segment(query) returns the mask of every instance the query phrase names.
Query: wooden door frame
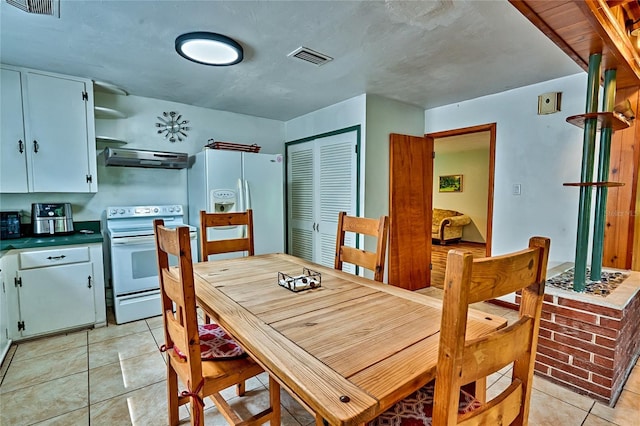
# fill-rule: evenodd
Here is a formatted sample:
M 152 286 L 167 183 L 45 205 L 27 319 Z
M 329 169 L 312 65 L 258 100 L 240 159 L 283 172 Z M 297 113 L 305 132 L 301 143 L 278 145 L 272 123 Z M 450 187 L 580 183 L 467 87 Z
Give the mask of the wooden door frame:
M 483 132 L 489 132 L 490 143 L 489 148 L 489 173 L 487 211 L 486 248 L 486 256 L 491 256 L 492 240 L 493 207 L 494 193 L 495 161 L 495 149 L 497 122 L 485 124 L 431 133 L 426 133 L 425 137 L 431 140 L 432 145 L 435 139 L 469 134 Z M 433 193 L 430 195 L 433 197 Z

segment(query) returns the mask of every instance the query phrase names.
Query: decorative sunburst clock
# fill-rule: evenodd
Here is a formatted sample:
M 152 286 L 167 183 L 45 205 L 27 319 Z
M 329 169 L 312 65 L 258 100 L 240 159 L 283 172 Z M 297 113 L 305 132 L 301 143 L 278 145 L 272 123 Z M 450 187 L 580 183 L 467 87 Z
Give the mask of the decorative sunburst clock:
M 178 112 L 172 111 L 168 112 L 163 112 L 163 117 L 157 116 L 160 122 L 156 124 L 158 134 L 164 133 L 165 138 L 173 143 L 177 140 L 181 142 L 188 136 L 186 132 L 190 130 L 190 127 L 184 126 L 190 122 L 187 120 L 180 121 L 182 117 Z

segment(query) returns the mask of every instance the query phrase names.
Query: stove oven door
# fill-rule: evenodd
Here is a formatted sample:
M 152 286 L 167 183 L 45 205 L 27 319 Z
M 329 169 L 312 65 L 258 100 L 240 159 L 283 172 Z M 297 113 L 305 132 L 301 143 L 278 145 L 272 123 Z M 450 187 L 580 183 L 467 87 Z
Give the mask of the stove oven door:
M 157 258 L 156 254 L 155 239 L 153 235 L 147 236 L 121 237 L 111 238 L 111 262 L 113 291 L 116 297 L 130 294 L 159 289 Z M 197 233 L 191 232 L 191 246 L 193 259 L 197 259 Z M 170 259 L 171 264 L 177 264 L 177 259 Z

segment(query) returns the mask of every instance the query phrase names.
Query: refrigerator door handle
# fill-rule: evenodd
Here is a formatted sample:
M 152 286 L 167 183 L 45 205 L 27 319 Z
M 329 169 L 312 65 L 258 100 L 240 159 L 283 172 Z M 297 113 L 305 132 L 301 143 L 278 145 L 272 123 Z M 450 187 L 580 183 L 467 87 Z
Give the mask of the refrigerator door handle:
M 250 209 L 252 208 L 250 188 L 248 180 L 245 180 L 244 183 L 245 196 L 244 198 L 246 206 L 245 207 L 245 211 L 246 209 Z
M 236 195 L 236 203 L 237 209 L 236 207 L 235 211 L 240 212 L 245 211 L 245 204 L 244 195 L 243 184 L 243 180 L 239 178 L 237 182 Z

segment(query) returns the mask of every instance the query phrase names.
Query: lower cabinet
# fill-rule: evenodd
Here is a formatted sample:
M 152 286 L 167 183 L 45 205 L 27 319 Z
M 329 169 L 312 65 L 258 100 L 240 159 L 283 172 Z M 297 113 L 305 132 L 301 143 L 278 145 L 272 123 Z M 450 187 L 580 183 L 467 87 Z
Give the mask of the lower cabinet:
M 5 278 L 11 290 L 8 295 L 9 302 L 9 336 L 17 340 L 88 326 L 106 324 L 102 251 L 102 244 L 89 245 L 67 246 L 10 251 L 4 258 L 6 270 Z
M 8 283 L 5 279 L 5 271 L 6 269 L 4 265 L 4 252 L 0 252 L 0 329 L 0 364 L 2 363 L 10 346 L 11 342 L 8 331 L 9 325 L 8 321 L 7 300 L 7 295 L 6 290 Z

